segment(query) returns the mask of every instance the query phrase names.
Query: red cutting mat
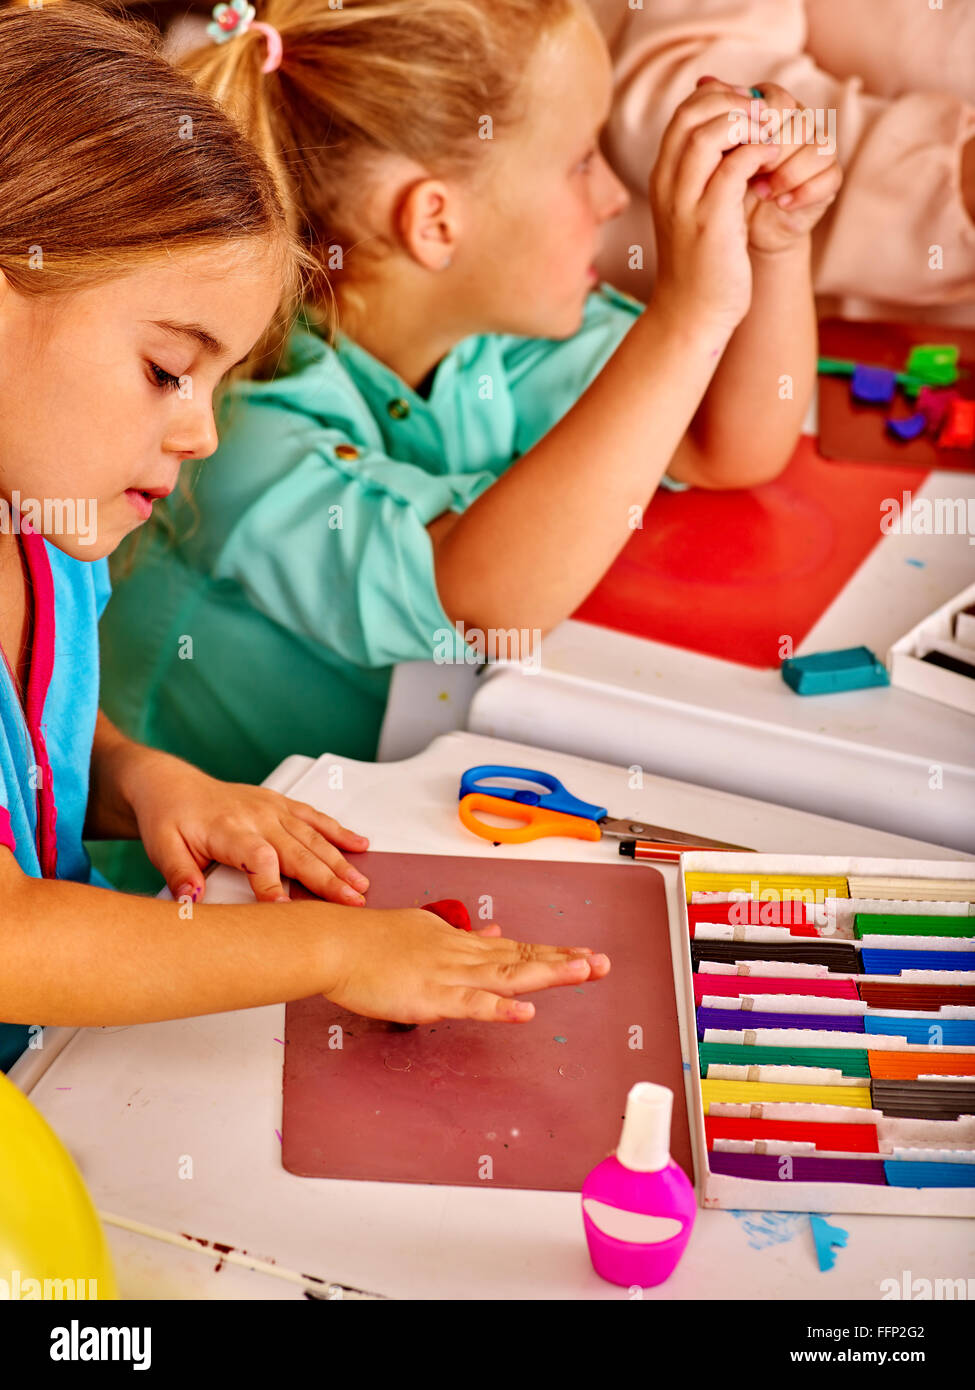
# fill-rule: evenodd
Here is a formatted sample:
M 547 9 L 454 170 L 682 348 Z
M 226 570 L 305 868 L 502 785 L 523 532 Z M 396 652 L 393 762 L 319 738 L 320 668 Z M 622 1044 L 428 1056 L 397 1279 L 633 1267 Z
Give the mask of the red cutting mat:
M 674 1093 L 671 1153 L 689 1175 L 693 1174 L 663 878 L 647 866 L 370 853 L 352 858 L 370 880 L 370 907 L 407 907 L 446 898 L 460 898 L 475 919 L 483 895 L 492 897 L 493 918 L 512 939 L 590 947 L 610 954 L 613 969 L 603 980 L 534 993 L 536 1017 L 525 1026 L 449 1020 L 400 1033 L 388 1024 L 350 1014 L 318 995 L 286 1006 L 282 1164 L 299 1176 L 578 1191 L 589 1170 L 616 1148 L 628 1089 L 642 1079 L 670 1086 Z M 341 1025 L 342 1049 L 328 1046 L 333 1024 Z
M 813 439 L 804 436 L 786 470 L 774 481 L 749 490 L 656 492 L 643 522 L 602 580 L 573 616 L 579 620 L 753 667 L 778 667 L 782 661 L 781 641 L 787 635 L 795 650 L 880 539 L 881 502 L 922 486 L 925 470 L 869 463 L 827 462 L 818 455 Z
M 819 449 L 829 459 L 862 460 L 936 469 L 975 470 L 975 449 L 941 449 L 928 433 L 912 441 L 899 441 L 885 429 L 888 414 L 903 418 L 915 413 L 916 404 L 904 396 L 899 387 L 890 406 L 864 404 L 852 401 L 849 377 L 819 377 Z M 911 347 L 922 343 L 957 344 L 961 376 L 953 388 L 964 398 L 975 399 L 975 331 L 929 325 L 849 321 L 833 318 L 820 322 L 820 354 L 903 371 Z M 898 477 L 905 476 L 901 468 L 896 469 Z

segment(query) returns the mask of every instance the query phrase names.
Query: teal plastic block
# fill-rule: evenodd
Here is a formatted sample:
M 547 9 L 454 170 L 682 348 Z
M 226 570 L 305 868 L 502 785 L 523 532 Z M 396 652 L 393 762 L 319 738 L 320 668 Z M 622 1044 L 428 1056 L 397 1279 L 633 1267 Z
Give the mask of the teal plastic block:
M 870 687 L 890 685 L 886 668 L 868 648 L 861 646 L 838 651 L 818 653 L 784 661 L 781 669 L 784 681 L 799 695 L 824 694 Z

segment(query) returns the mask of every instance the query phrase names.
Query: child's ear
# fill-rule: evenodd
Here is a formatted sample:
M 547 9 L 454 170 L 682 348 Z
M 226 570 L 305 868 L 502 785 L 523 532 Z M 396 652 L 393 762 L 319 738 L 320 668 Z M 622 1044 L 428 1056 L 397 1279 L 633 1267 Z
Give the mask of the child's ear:
M 428 178 L 419 180 L 410 186 L 401 200 L 398 217 L 399 231 L 404 247 L 416 262 L 431 270 L 440 270 L 449 265 L 456 248 L 458 229 L 458 220 L 449 188 L 442 181 Z

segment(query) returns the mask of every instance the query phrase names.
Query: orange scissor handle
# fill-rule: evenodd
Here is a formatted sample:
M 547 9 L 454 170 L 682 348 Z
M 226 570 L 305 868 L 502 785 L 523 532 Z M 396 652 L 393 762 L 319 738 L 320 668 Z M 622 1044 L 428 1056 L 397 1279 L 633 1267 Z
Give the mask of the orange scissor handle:
M 522 843 L 539 838 L 553 836 L 577 838 L 597 842 L 601 836 L 601 830 L 595 821 L 480 793 L 470 793 L 459 801 L 459 816 L 465 827 L 480 837 L 493 841 L 507 843 Z M 473 815 L 476 810 L 485 811 L 503 818 L 523 822 L 515 827 L 503 827 L 490 824 Z

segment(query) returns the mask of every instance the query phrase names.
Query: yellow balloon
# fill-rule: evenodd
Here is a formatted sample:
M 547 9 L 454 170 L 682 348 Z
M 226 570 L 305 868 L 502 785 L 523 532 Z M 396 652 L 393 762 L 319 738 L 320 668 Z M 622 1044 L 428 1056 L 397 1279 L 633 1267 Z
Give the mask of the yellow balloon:
M 118 1293 L 105 1236 L 85 1185 L 68 1151 L 30 1101 L 0 1072 L 0 1298 L 118 1298 Z

